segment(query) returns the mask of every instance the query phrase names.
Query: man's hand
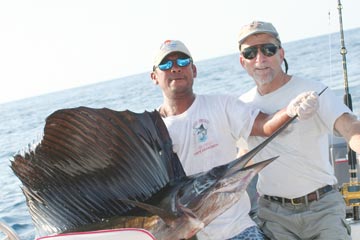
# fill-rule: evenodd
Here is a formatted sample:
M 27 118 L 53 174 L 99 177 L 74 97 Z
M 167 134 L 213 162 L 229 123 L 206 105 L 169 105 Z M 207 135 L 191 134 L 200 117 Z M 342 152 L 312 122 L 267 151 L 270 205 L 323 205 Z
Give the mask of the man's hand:
M 298 119 L 303 120 L 307 119 L 311 117 L 315 114 L 318 109 L 319 105 L 318 100 L 318 95 L 317 93 L 313 91 L 308 91 L 310 92 L 306 92 L 302 93 L 292 100 L 287 107 L 287 112 L 288 116 L 293 117 L 297 115 Z

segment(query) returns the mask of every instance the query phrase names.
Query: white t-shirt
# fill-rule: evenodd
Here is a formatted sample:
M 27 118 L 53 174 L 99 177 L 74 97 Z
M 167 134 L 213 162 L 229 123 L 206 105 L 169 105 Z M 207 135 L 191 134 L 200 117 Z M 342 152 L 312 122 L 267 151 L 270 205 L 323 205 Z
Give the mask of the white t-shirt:
M 251 108 L 234 97 L 222 95 L 213 95 L 209 96 L 201 95 L 197 95 L 191 107 L 185 112 L 179 115 L 163 118 L 173 142 L 173 150 L 177 153 L 187 175 L 190 175 L 209 170 L 213 167 L 227 163 L 235 159 L 237 154 L 236 141 L 241 137 L 247 138 L 249 135 L 256 117 L 260 111 Z M 255 225 L 248 214 L 250 210 L 250 202 L 246 191 L 243 197 L 233 206 L 223 213 L 196 235 L 200 239 L 207 239 L 222 240 L 230 238 L 238 234 L 247 228 Z
M 349 108 L 328 88 L 319 98 L 319 109 L 316 115 L 307 120 L 299 121 L 295 120 L 285 131 L 274 139 L 262 150 L 253 158 L 256 163 L 270 157 L 281 156 L 262 170 L 259 174 L 257 189 L 260 195 L 268 195 L 289 198 L 296 198 L 307 194 L 323 186 L 336 184 L 337 180 L 334 174 L 333 168 L 329 159 L 328 135 L 333 132 L 335 120 L 345 112 L 351 112 Z M 311 91 L 321 92 L 325 87 L 321 82 L 301 79 L 293 76 L 290 81 L 280 88 L 269 94 L 263 96 L 259 95 L 255 87 L 240 97 L 240 99 L 251 104 L 255 107 L 266 113 L 272 113 L 286 106 L 294 98 L 302 92 Z M 264 138 L 250 136 L 248 140 L 249 149 L 251 149 L 264 140 Z

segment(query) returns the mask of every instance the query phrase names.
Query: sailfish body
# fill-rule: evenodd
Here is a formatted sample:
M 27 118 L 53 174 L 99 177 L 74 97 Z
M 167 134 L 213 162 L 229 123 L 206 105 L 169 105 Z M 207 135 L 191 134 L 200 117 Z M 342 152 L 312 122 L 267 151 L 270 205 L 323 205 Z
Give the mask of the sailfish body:
M 120 111 L 80 107 L 78 108 L 57 110 L 46 119 L 43 139 L 34 149 L 30 149 L 24 154 L 16 154 L 10 165 L 22 183 L 22 187 L 37 234 L 41 236 L 59 233 L 128 227 L 148 229 L 158 240 L 189 239 L 239 200 L 253 176 L 274 159 L 272 159 L 247 167 L 243 166 L 272 139 L 269 139 L 244 156 L 229 163 L 195 175 L 186 176 L 177 155 L 172 151 L 172 143 L 166 128 L 158 112 L 135 113 L 130 111 Z

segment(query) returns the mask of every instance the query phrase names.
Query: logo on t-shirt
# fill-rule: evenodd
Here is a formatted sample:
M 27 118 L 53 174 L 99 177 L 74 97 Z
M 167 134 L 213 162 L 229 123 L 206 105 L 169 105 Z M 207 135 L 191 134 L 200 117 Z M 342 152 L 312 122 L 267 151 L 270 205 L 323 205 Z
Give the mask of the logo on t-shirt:
M 207 133 L 209 121 L 205 119 L 200 119 L 193 124 L 194 134 L 196 135 L 198 142 L 203 143 L 207 141 L 208 137 L 208 131 Z
M 193 135 L 196 139 L 194 155 L 197 155 L 205 152 L 218 146 L 218 143 L 214 142 L 214 138 L 213 140 L 210 132 L 210 136 L 208 130 L 212 128 L 208 125 L 210 125 L 209 120 L 205 119 L 199 119 L 198 121 L 194 122 L 193 127 Z
M 205 127 L 202 123 L 199 127 L 195 128 L 195 131 L 198 138 L 199 142 L 205 142 L 207 139 L 207 128 L 205 128 Z

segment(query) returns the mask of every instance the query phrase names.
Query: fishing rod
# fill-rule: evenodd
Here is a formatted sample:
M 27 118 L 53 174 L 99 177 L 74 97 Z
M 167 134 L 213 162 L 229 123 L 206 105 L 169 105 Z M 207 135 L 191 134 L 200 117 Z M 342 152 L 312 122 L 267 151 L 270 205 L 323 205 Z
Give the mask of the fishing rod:
M 347 154 L 348 159 L 348 163 L 350 166 L 349 172 L 350 178 L 349 184 L 344 184 L 342 188 L 342 193 L 345 199 L 346 204 L 353 207 L 353 216 L 354 220 L 359 220 L 360 193 L 360 187 L 357 176 L 357 169 L 356 164 L 357 162 L 356 157 L 356 153 L 347 145 L 348 156 Z M 340 0 L 338 0 L 339 23 L 340 25 L 340 38 L 341 48 L 340 53 L 342 56 L 342 62 L 344 82 L 344 87 L 345 91 L 344 98 L 344 103 L 349 107 L 351 111 L 353 110 L 352 105 L 352 99 L 349 90 L 347 71 L 347 66 L 346 57 L 347 51 L 345 46 L 345 42 L 343 30 L 342 13 L 342 5 Z

